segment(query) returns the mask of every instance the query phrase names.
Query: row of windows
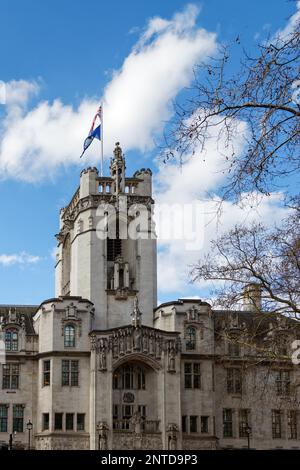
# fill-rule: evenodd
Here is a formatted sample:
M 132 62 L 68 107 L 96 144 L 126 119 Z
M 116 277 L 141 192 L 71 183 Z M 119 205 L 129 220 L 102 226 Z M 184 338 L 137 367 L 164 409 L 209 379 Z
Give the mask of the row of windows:
M 62 386 L 79 386 L 79 360 L 61 360 L 61 382 Z M 43 363 L 43 375 L 42 382 L 43 386 L 49 386 L 51 382 L 51 361 L 46 359 Z
M 198 433 L 199 431 L 202 433 L 209 433 L 209 417 L 207 416 L 196 416 L 192 415 L 190 416 L 182 416 L 182 432 L 185 433 Z
M 5 330 L 5 350 L 9 352 L 15 352 L 19 350 L 19 335 L 17 330 L 15 329 Z M 75 347 L 76 331 L 75 326 L 70 324 L 69 324 L 64 327 L 64 347 L 68 348 Z
M 15 432 L 19 432 L 17 433 L 23 432 L 24 424 L 24 405 L 16 404 L 14 406 L 13 404 L 12 425 L 12 431 Z M 0 404 L 0 432 L 7 432 L 8 428 L 8 414 L 9 406 L 5 404 Z
M 54 413 L 54 430 L 59 431 L 75 431 L 75 421 L 76 423 L 76 431 L 85 431 L 85 414 L 81 413 Z M 49 413 L 43 413 L 42 418 L 42 430 L 45 431 L 50 429 L 50 420 Z
M 184 387 L 187 389 L 201 389 L 201 367 L 200 363 L 194 362 L 189 362 L 184 364 Z M 228 394 L 242 394 L 242 378 L 243 370 L 240 368 L 227 368 L 226 386 Z M 279 396 L 285 396 L 290 394 L 291 389 L 290 384 L 291 384 L 290 371 L 280 370 L 275 372 L 275 380 L 276 394 Z
M 272 428 L 272 439 L 283 438 L 282 426 L 283 422 L 283 410 L 271 410 Z M 298 433 L 298 410 L 287 410 L 287 435 L 288 439 L 297 439 Z M 234 437 L 234 425 L 233 421 L 234 409 L 223 409 L 223 437 L 228 438 Z M 240 438 L 247 437 L 247 429 L 250 423 L 250 410 L 246 409 L 238 409 L 238 435 Z

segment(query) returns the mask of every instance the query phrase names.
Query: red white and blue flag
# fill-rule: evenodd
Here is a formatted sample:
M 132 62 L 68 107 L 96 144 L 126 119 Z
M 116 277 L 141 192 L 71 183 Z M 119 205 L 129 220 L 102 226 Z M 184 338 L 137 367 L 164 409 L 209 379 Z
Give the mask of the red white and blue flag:
M 100 106 L 97 111 L 97 112 L 94 117 L 93 120 L 88 136 L 84 141 L 83 147 L 83 151 L 80 157 L 81 158 L 94 139 L 95 138 L 96 138 L 100 141 L 102 136 L 101 135 L 102 114 L 102 107 Z M 100 123 L 98 127 L 94 128 L 98 116 Z

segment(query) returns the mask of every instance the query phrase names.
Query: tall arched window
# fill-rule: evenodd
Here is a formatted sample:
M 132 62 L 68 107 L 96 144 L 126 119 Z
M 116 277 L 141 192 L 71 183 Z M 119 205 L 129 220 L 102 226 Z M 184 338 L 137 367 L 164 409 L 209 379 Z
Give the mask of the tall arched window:
M 5 335 L 5 347 L 6 351 L 18 351 L 18 331 L 16 330 L 6 330 Z
M 119 389 L 128 390 L 130 389 L 145 390 L 146 385 L 145 380 L 145 372 L 144 368 L 137 366 L 129 365 L 125 365 L 116 370 L 113 376 L 113 389 Z
M 186 350 L 195 350 L 196 348 L 196 329 L 192 326 L 188 326 L 186 329 L 186 336 L 185 334 L 186 342 Z
M 64 328 L 64 346 L 67 347 L 75 347 L 75 326 L 73 325 L 66 325 Z

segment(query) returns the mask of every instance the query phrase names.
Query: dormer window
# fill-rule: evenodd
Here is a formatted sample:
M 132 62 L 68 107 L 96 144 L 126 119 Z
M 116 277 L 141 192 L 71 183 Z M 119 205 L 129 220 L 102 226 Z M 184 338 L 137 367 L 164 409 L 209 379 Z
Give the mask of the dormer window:
M 10 329 L 11 330 L 6 330 L 5 335 L 5 347 L 6 351 L 18 351 L 18 332 L 19 331 Z
M 75 347 L 75 326 L 69 324 L 64 327 L 64 347 Z
M 186 350 L 195 350 L 196 348 L 196 329 L 192 326 L 190 326 L 186 328 L 186 333 L 185 337 L 186 341 Z

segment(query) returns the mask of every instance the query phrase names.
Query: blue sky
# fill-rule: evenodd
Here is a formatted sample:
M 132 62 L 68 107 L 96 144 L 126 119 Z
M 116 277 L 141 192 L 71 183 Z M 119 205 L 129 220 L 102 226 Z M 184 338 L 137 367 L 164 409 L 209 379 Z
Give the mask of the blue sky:
M 3 227 L 0 233 L 0 303 L 36 304 L 54 295 L 54 262 L 52 254 L 55 246 L 54 234 L 58 231 L 58 210 L 66 204 L 78 185 L 80 169 L 89 164 L 98 164 L 97 144 L 90 150 L 84 161 L 79 160 L 82 142 L 89 126 L 96 105 L 103 95 L 107 103 L 107 117 L 105 131 L 105 152 L 108 157 L 115 141 L 120 139 L 126 153 L 128 175 L 142 166 L 152 167 L 156 179 L 157 200 L 172 200 L 177 187 L 176 178 L 181 177 L 176 168 L 162 168 L 157 162 L 154 141 L 161 137 L 166 120 L 172 116 L 171 103 L 191 81 L 193 66 L 200 60 L 214 54 L 216 43 L 233 40 L 239 34 L 242 43 L 250 51 L 254 51 L 258 40 L 263 40 L 267 35 L 285 27 L 296 10 L 296 3 L 282 0 L 242 2 L 238 0 L 205 0 L 189 4 L 180 0 L 156 1 L 43 0 L 2 0 L 0 7 L 1 26 L 0 31 L 0 80 L 8 85 L 7 103 L 0 105 L 0 205 Z M 186 258 L 178 244 L 160 246 L 159 269 L 159 300 L 163 301 L 182 296 L 201 296 L 201 286 L 193 286 L 187 282 L 186 260 L 197 260 L 197 252 Z M 198 169 L 201 174 L 191 190 L 189 176 L 194 169 L 188 166 L 179 183 L 181 193 L 195 199 L 202 178 L 207 181 L 207 172 L 211 169 L 210 184 L 218 184 L 218 178 L 211 178 L 215 168 Z M 260 216 L 270 218 L 278 201 L 276 193 L 262 205 Z M 231 67 L 236 69 L 238 57 L 233 57 Z M 149 101 L 148 105 L 141 105 L 141 97 Z M 225 228 L 230 224 L 230 220 L 224 220 Z M 166 73 L 171 82 L 165 84 Z M 206 233 L 206 244 L 210 235 Z

